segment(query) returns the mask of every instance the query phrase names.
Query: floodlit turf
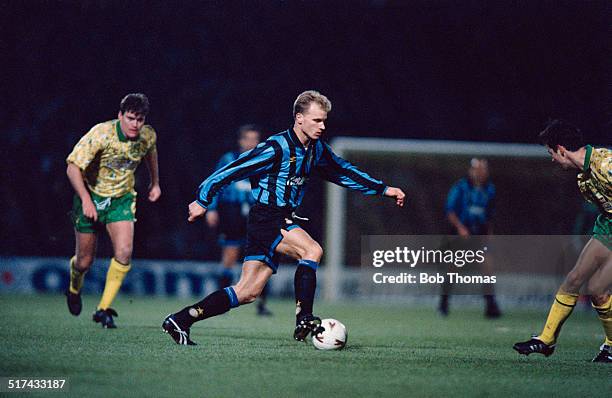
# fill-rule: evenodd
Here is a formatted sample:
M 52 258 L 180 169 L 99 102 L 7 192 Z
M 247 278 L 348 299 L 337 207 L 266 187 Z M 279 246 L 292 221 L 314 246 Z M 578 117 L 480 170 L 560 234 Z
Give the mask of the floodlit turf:
M 542 311 L 507 312 L 501 320 L 487 322 L 479 309 L 460 310 L 454 307 L 448 319 L 442 319 L 431 309 L 349 303 L 335 305 L 318 303 L 316 307 L 318 315 L 337 318 L 347 325 L 349 336 L 346 350 L 333 352 L 317 351 L 309 344 L 292 341 L 293 304 L 289 301 L 272 301 L 271 308 L 276 316 L 269 318 L 255 317 L 255 306 L 240 307 L 229 314 L 195 324 L 191 338 L 200 344 L 194 347 L 177 346 L 159 327 L 165 315 L 182 307 L 192 301 L 120 297 L 116 302 L 118 330 L 105 330 L 91 321 L 91 313 L 97 301 L 95 297 L 84 297 L 84 312 L 78 318 L 67 314 L 64 296 L 0 296 L 0 376 L 66 376 L 70 378 L 70 392 L 56 395 L 68 396 L 261 397 L 331 396 L 345 397 L 362 396 L 450 396 L 604 396 L 612 390 L 612 365 L 590 363 L 601 341 L 602 329 L 593 311 L 577 310 L 565 325 L 556 353 L 547 359 L 542 356 L 519 357 L 511 348 L 514 342 L 525 338 L 540 328 L 546 314 Z M 46 392 L 35 395 L 54 396 Z

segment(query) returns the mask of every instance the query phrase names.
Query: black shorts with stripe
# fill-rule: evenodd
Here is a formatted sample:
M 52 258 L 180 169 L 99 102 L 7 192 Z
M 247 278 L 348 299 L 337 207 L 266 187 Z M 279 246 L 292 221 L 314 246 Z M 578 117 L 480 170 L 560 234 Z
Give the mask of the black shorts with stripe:
M 276 274 L 278 267 L 278 256 L 274 251 L 282 239 L 281 230 L 289 231 L 296 228 L 301 228 L 294 221 L 292 217 L 292 209 L 265 205 L 257 203 L 253 206 L 250 211 L 247 224 L 247 238 L 244 261 L 250 261 L 255 260 L 265 262 Z

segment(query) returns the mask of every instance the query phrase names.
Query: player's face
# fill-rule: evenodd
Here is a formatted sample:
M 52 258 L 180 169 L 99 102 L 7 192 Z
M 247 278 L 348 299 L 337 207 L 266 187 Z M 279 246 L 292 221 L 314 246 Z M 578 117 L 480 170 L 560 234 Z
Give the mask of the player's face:
M 318 140 L 325 131 L 325 122 L 327 118 L 327 112 L 321 108 L 319 104 L 312 102 L 305 113 L 298 113 L 296 116 L 296 120 L 302 132 L 311 140 Z
M 252 130 L 248 130 L 250 131 L 243 132 L 238 142 L 241 153 L 248 151 L 254 148 L 259 144 L 260 140 L 260 135 L 258 131 Z
M 565 157 L 565 149 L 558 146 L 556 151 L 551 148 L 552 147 L 547 146 L 548 153 L 551 155 L 552 159 L 553 162 L 557 163 L 564 169 L 568 169 L 574 167 L 573 163 L 570 160 L 566 155 Z
M 474 159 L 472 163 L 468 173 L 473 184 L 477 186 L 484 185 L 487 181 L 489 177 L 489 173 L 488 162 L 485 160 L 478 160 Z
M 119 118 L 121 130 L 125 134 L 127 138 L 133 139 L 138 137 L 141 129 L 143 127 L 145 120 L 145 116 L 141 114 L 137 114 L 127 111 L 124 113 L 119 112 L 118 118 Z

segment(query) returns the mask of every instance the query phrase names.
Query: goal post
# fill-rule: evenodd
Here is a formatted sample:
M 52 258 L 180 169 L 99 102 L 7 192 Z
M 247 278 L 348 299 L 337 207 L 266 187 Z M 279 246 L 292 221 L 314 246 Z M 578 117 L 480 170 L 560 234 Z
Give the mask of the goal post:
M 426 140 L 370 138 L 339 137 L 332 140 L 332 149 L 341 157 L 358 164 L 369 157 L 376 156 L 384 162 L 389 161 L 388 168 L 394 168 L 394 160 L 415 157 L 438 159 L 442 174 L 449 163 L 448 158 L 456 162 L 453 170 L 449 165 L 447 181 L 457 177 L 457 164 L 464 165 L 463 176 L 467 169 L 467 159 L 474 157 L 496 158 L 505 160 L 506 164 L 513 164 L 527 159 L 536 160 L 543 165 L 548 153 L 542 146 L 531 144 Z M 355 273 L 355 267 L 347 267 L 346 242 L 347 230 L 350 226 L 347 219 L 347 190 L 331 183 L 326 183 L 325 193 L 326 207 L 324 226 L 325 256 L 325 280 L 322 287 L 322 295 L 325 300 L 338 300 L 344 296 L 343 283 L 347 274 Z M 404 187 L 406 192 L 408 203 L 412 198 L 414 189 L 421 189 L 418 187 Z M 381 175 L 374 175 L 389 184 L 399 184 Z M 371 231 L 363 230 L 358 233 L 364 235 L 371 234 Z M 365 166 L 363 171 L 370 172 Z

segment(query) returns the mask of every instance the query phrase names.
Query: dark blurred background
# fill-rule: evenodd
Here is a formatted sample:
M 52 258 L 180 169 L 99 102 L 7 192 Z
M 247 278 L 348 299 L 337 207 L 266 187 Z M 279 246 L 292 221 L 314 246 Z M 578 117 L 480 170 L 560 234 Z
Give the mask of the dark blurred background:
M 134 257 L 212 259 L 218 254 L 213 235 L 202 224 L 186 225 L 187 204 L 194 199 L 196 187 L 213 169 L 218 158 L 235 145 L 235 130 L 241 123 L 254 122 L 263 126 L 267 136 L 292 125 L 291 106 L 297 94 L 306 89 L 318 89 L 331 99 L 334 107 L 328 122 L 328 138 L 343 136 L 510 142 L 531 142 L 548 117 L 562 117 L 581 127 L 589 143 L 610 144 L 612 81 L 611 74 L 611 5 L 610 1 L 350 1 L 150 1 L 146 2 L 92 1 L 1 1 L 0 48 L 2 71 L 0 129 L 4 138 L 0 158 L 0 255 L 69 256 L 75 243 L 69 218 L 72 190 L 65 175 L 65 158 L 80 137 L 96 123 L 116 117 L 120 99 L 128 92 L 144 92 L 149 96 L 152 110 L 147 120 L 157 130 L 162 192 L 160 203 L 150 204 L 144 200 L 148 178 L 143 164 L 139 171 L 139 198 Z M 310 228 L 314 237 L 322 238 L 322 184 L 316 183 L 307 196 L 305 212 L 315 218 Z M 499 233 L 571 233 L 564 224 L 552 223 L 549 228 L 529 225 L 515 226 Z M 429 225 L 421 231 L 412 225 L 410 233 L 431 233 Z

